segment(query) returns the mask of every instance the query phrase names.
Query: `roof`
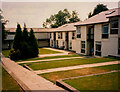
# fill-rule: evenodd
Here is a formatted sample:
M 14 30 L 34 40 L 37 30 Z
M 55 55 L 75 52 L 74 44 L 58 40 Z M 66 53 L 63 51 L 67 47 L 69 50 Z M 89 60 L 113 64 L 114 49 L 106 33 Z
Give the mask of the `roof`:
M 75 23 L 67 23 L 69 24 L 65 24 L 57 28 L 56 29 L 56 30 L 50 32 L 55 32 L 68 31 L 76 31 L 76 27 L 75 26 L 74 27 Z M 76 21 L 76 23 L 77 23 L 77 22 Z
M 56 28 L 32 28 L 34 32 L 48 32 L 56 30 Z M 10 31 L 8 32 L 16 32 L 16 28 L 7 28 L 5 29 Z M 30 32 L 30 28 L 27 28 L 28 32 Z
M 120 11 L 119 13 L 120 9 L 120 8 L 114 8 L 116 9 L 112 9 L 105 11 L 104 11 L 90 18 L 89 18 L 86 20 L 82 22 L 76 23 L 75 26 L 83 25 L 94 24 L 100 23 L 104 23 L 109 21 L 109 18 L 108 17 L 116 16 L 120 15 Z

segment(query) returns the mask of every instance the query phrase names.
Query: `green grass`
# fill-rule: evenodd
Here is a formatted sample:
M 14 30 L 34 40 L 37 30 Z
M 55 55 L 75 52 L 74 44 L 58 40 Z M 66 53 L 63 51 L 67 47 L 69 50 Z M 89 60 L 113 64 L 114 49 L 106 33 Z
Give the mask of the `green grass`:
M 43 48 L 39 48 L 39 54 L 52 54 L 61 53 L 63 52 L 55 51 Z
M 106 65 L 108 66 L 103 66 L 88 68 L 76 69 L 72 70 L 62 71 L 49 73 L 39 74 L 41 76 L 49 80 L 54 83 L 56 82 L 56 80 L 67 78 L 80 76 L 84 75 L 93 74 L 99 73 L 106 72 L 113 70 L 118 70 L 119 67 L 120 69 L 120 65 Z
M 56 56 L 47 57 L 39 58 L 33 58 L 27 59 L 16 61 L 15 62 L 30 61 L 34 60 L 32 61 L 36 60 L 40 60 L 49 59 L 53 59 L 57 58 L 55 59 L 60 58 L 73 57 L 77 57 L 81 55 L 73 54 L 75 55 L 68 55 Z
M 75 88 L 79 90 L 80 90 L 80 92 L 83 90 L 120 90 L 118 86 L 119 86 L 118 83 L 119 79 L 118 79 L 120 76 L 120 72 L 117 72 L 108 74 L 101 75 L 97 75 L 88 77 L 78 78 L 66 80 L 63 82 L 65 82 Z
M 6 91 L 10 91 L 11 89 L 11 92 L 12 92 L 12 89 L 14 91 L 16 91 L 23 92 L 21 88 L 15 80 L 8 74 L 4 68 L 2 68 L 2 90 L 8 92 Z
M 106 58 L 86 58 L 80 59 L 82 58 L 79 59 L 75 59 L 63 60 L 49 61 L 40 62 L 32 63 L 27 63 L 28 66 L 34 70 L 36 70 L 48 69 L 53 68 L 64 67 L 71 66 L 79 65 L 88 64 L 96 63 L 105 62 L 114 61 L 118 59 Z
M 2 53 L 5 57 L 8 57 L 10 52 L 10 50 L 3 50 Z

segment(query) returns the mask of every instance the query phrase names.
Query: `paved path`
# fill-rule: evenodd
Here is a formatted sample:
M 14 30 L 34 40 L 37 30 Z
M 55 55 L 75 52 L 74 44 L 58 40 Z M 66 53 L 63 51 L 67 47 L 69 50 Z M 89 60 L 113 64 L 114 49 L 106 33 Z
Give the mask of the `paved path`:
M 2 62 L 3 66 L 7 71 L 20 85 L 24 90 L 28 90 L 32 91 L 37 90 L 42 90 L 42 92 L 46 92 L 46 90 L 52 90 L 50 91 L 55 90 L 60 90 L 65 91 L 65 90 L 57 86 L 51 82 L 45 79 L 44 78 L 37 75 L 35 73 L 28 70 L 19 65 L 13 61 L 12 61 L 8 58 L 6 58 L 2 57 Z
M 86 75 L 74 77 L 72 77 L 61 79 L 59 80 L 62 80 L 73 79 L 77 78 L 88 77 L 98 75 L 109 74 L 109 73 L 120 72 L 120 70 L 113 70 L 111 71 L 105 72 L 93 74 Z
M 62 52 L 62 53 L 50 54 L 43 54 L 37 56 L 39 57 L 43 57 L 56 56 L 67 55 L 71 52 L 63 50 L 62 50 L 51 48 L 43 48 L 45 49 L 49 49 L 50 50 Z
M 97 63 L 91 64 L 87 64 L 74 66 L 62 67 L 58 68 L 54 68 L 50 69 L 40 70 L 34 71 L 36 74 L 49 73 L 51 72 L 62 71 L 76 69 L 84 68 L 93 67 L 101 66 L 108 65 L 116 64 L 120 63 L 120 61 L 112 61 L 110 62 Z
M 83 58 L 85 57 L 69 57 L 65 58 L 61 58 L 49 59 L 39 60 L 27 61 L 17 62 L 15 62 L 19 64 L 24 63 L 26 63 L 36 62 L 49 61 L 59 60 L 72 59 Z

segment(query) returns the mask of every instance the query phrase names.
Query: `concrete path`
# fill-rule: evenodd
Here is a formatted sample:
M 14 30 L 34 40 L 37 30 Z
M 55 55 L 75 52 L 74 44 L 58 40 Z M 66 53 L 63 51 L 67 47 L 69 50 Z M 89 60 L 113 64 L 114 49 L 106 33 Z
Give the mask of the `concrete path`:
M 120 70 L 113 70 L 111 71 L 105 72 L 93 74 L 86 75 L 74 77 L 72 77 L 61 79 L 59 80 L 65 80 L 78 78 L 87 77 L 98 75 L 109 74 L 109 73 L 120 72 Z
M 35 90 L 39 91 L 42 90 L 42 92 L 46 92 L 47 90 L 51 90 L 51 91 L 55 90 L 55 91 L 57 90 L 61 92 L 62 90 L 62 92 L 65 91 L 65 90 L 57 86 L 51 82 L 45 79 L 44 78 L 37 75 L 35 73 L 28 70 L 19 65 L 13 61 L 12 61 L 8 58 L 6 58 L 2 57 L 2 62 L 3 66 L 7 71 L 20 85 L 24 90 L 29 91 L 29 90 L 31 91 L 35 91 Z
M 112 61 L 110 62 L 97 63 L 91 64 L 87 64 L 74 66 L 62 67 L 58 68 L 54 68 L 50 69 L 40 70 L 34 71 L 36 74 L 49 73 L 51 72 L 62 71 L 76 69 L 84 68 L 93 67 L 101 66 L 108 65 L 116 64 L 120 63 L 120 61 Z
M 63 50 L 62 50 L 51 48 L 43 48 L 45 49 L 49 49 L 50 50 L 62 52 L 62 53 L 50 54 L 43 54 L 37 56 L 39 57 L 45 57 L 56 56 L 67 55 L 71 52 Z
M 83 58 L 85 57 L 69 57 L 65 58 L 61 58 L 49 59 L 39 60 L 27 61 L 17 62 L 15 62 L 19 64 L 24 63 L 26 63 L 36 62 L 49 61 L 59 60 L 72 59 Z

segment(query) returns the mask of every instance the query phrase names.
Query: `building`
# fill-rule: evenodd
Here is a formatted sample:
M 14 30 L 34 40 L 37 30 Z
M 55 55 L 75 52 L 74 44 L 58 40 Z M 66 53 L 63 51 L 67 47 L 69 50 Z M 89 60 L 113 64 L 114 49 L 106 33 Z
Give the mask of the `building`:
M 55 29 L 53 28 L 33 28 L 34 32 L 35 35 L 38 41 L 38 46 L 41 47 L 49 47 L 50 45 L 50 36 L 49 31 L 51 31 Z M 6 43 L 2 44 L 2 49 L 9 49 L 13 47 L 13 42 L 16 30 L 16 28 L 7 28 L 5 29 L 9 31 L 8 34 L 7 39 L 6 37 L 5 42 Z M 30 28 L 27 28 L 28 32 L 30 31 Z
M 120 8 L 115 8 L 117 9 L 111 9 L 107 11 L 104 11 L 86 20 L 82 22 L 77 23 L 75 24 L 76 28 L 76 53 L 82 54 L 85 55 L 90 55 L 94 54 L 94 56 L 107 56 L 109 55 L 116 56 L 120 55 Z
M 52 47 L 56 48 L 69 50 L 74 51 L 76 51 L 76 44 L 75 46 L 76 42 L 76 29 L 75 25 L 74 27 L 75 23 L 68 23 L 70 24 L 66 24 L 59 27 L 55 30 L 54 31 L 50 31 L 50 47 Z

